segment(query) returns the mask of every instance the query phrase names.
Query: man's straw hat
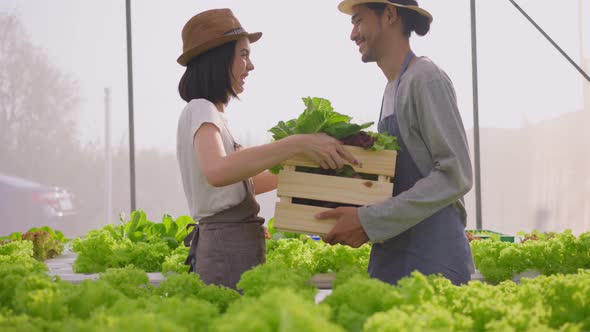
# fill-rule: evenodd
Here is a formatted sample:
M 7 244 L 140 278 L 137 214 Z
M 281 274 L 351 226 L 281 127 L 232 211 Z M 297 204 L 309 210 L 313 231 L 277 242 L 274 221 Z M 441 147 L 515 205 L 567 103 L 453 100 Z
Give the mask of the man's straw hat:
M 431 24 L 433 20 L 433 16 L 429 12 L 418 6 L 417 2 L 412 0 L 344 0 L 339 4 L 338 9 L 342 12 L 349 15 L 353 15 L 353 7 L 360 4 L 371 3 L 382 3 L 408 9 L 413 10 L 417 12 L 428 19 Z

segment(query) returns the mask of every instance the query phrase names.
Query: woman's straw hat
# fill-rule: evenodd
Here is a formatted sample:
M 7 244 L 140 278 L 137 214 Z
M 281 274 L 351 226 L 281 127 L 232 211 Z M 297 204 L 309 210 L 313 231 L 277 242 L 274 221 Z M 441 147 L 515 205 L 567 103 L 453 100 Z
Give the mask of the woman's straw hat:
M 181 65 L 185 66 L 195 57 L 202 53 L 231 41 L 237 40 L 245 35 L 251 43 L 255 42 L 261 38 L 262 32 L 249 33 L 244 30 L 239 22 L 230 9 L 213 9 L 198 14 L 192 17 L 185 25 L 182 31 L 183 51 L 177 61 Z

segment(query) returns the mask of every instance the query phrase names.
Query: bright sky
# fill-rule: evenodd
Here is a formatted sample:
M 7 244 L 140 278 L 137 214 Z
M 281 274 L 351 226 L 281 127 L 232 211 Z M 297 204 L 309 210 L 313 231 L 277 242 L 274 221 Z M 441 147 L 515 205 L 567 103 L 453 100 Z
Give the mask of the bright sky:
M 246 143 L 263 143 L 271 137 L 265 132 L 279 121 L 293 118 L 302 111 L 301 96 L 318 96 L 330 99 L 337 111 L 352 116 L 356 122 L 376 121 L 386 80 L 375 64 L 362 64 L 356 47 L 349 39 L 351 26 L 349 17 L 337 11 L 338 0 L 263 1 L 259 0 L 159 1 L 132 1 L 133 51 L 135 94 L 136 142 L 138 148 L 153 147 L 174 152 L 177 118 L 184 104 L 177 94 L 177 85 L 183 69 L 175 61 L 181 49 L 180 30 L 189 17 L 205 9 L 230 7 L 248 31 L 263 31 L 264 37 L 252 47 L 252 58 L 256 68 L 246 81 L 246 90 L 241 99 L 230 104 L 228 115 L 233 132 Z M 30 0 L 1 0 L 0 10 L 16 13 L 20 16 L 33 43 L 40 47 L 59 68 L 79 82 L 82 101 L 80 133 L 84 139 L 102 141 L 104 129 L 104 86 L 112 89 L 113 143 L 127 143 L 127 101 L 125 12 L 124 1 Z M 480 125 L 490 127 L 519 127 L 525 117 L 532 122 L 582 108 L 582 77 L 516 10 L 508 0 L 478 2 L 478 31 L 480 103 Z M 425 37 L 412 37 L 412 45 L 417 54 L 430 57 L 446 71 L 454 82 L 465 126 L 472 128 L 471 46 L 470 41 L 470 0 L 449 1 L 421 0 L 420 5 L 431 11 L 435 18 L 430 33 Z M 545 0 L 519 0 L 520 5 L 580 64 L 579 18 L 585 18 L 583 42 L 587 58 L 590 48 L 590 4 L 584 4 L 582 15 L 578 15 L 578 0 L 549 1 Z

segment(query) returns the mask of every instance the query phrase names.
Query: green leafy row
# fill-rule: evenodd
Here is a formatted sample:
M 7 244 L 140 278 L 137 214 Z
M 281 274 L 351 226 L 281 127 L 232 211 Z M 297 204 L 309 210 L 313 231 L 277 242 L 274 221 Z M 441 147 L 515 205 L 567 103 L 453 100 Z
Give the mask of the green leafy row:
M 123 216 L 120 219 L 121 225 L 116 228 L 120 235 L 127 238 L 134 243 L 144 242 L 148 242 L 156 240 L 161 240 L 167 242 L 172 249 L 177 248 L 191 229 L 191 225 L 195 223 L 191 217 L 187 216 L 181 216 L 174 220 L 171 216 L 166 214 L 162 217 L 162 221 L 158 223 L 148 220 L 144 211 L 138 210 L 132 212 L 129 220 L 124 220 Z
M 44 226 L 42 227 L 34 227 L 28 230 L 25 234 L 28 233 L 43 231 L 49 233 L 50 236 L 55 239 L 62 243 L 66 243 L 70 240 L 65 237 L 63 232 L 58 230 L 54 230 L 48 226 Z M 14 232 L 6 236 L 0 236 L 0 243 L 10 241 L 19 241 L 23 240 L 23 233 L 19 232 Z
M 314 240 L 304 236 L 298 239 L 287 239 L 267 241 L 267 262 L 279 262 L 290 268 L 298 269 L 313 275 L 320 273 L 338 272 L 348 269 L 354 269 L 360 271 L 366 271 L 368 266 L 369 257 L 371 246 L 366 244 L 357 249 L 342 245 L 330 245 L 318 240 Z
M 121 218 L 121 225 L 107 225 L 99 230 L 92 230 L 82 238 L 78 238 L 73 241 L 72 248 L 78 255 L 73 267 L 74 271 L 80 273 L 92 273 L 103 272 L 110 268 L 124 267 L 129 265 L 133 265 L 147 272 L 170 271 L 177 271 L 182 268 L 178 262 L 181 258 L 183 263 L 189 251 L 180 245 L 193 226 L 194 221 L 189 216 L 182 216 L 174 220 L 170 215 L 164 215 L 161 223 L 150 222 L 143 211 L 139 210 L 131 213 L 129 221 Z
M 575 237 L 570 230 L 564 232 L 545 237 L 541 240 L 518 243 L 503 242 L 491 239 L 471 241 L 471 246 L 476 267 L 489 282 L 497 282 L 512 279 L 514 275 L 531 270 L 547 275 L 559 273 L 574 273 L 580 268 L 586 269 L 590 267 L 590 231 Z
M 364 276 L 353 277 L 336 287 L 333 292 L 324 302 L 332 308 L 331 320 L 351 331 L 586 331 L 590 328 L 590 272 L 581 270 L 577 274 L 544 276 L 533 279 L 523 279 L 519 285 L 509 280 L 496 286 L 475 281 L 463 286 L 454 286 L 446 279 L 434 276 L 425 276 L 415 272 L 411 277 L 402 279 L 395 287 Z
M 308 271 L 289 267 L 278 261 L 259 266 L 243 274 L 238 286 L 242 294 L 227 288 L 204 284 L 196 274 L 171 274 L 157 286 L 150 284 L 146 273 L 134 267 L 110 269 L 100 275 L 98 280 L 72 284 L 46 274 L 36 266 L 27 267 L 9 262 L 0 262 L 0 330 L 5 331 L 291 331 L 565 331 L 586 331 L 590 329 L 590 271 L 579 271 L 575 274 L 546 276 L 522 280 L 520 284 L 509 281 L 496 285 L 474 282 L 461 286 L 454 286 L 445 278 L 414 273 L 393 286 L 368 277 L 365 272 L 341 271 L 337 276 L 333 292 L 320 304 L 314 304 L 315 287 L 310 283 Z
M 534 271 L 544 275 L 550 275 L 558 273 L 574 273 L 579 269 L 590 269 L 590 231 L 575 237 L 570 230 L 560 233 L 553 233 L 538 241 L 528 241 L 521 243 L 502 242 L 498 237 L 485 240 L 475 240 L 470 243 L 476 267 L 488 282 L 496 283 L 507 280 L 512 280 L 515 275 L 527 271 Z M 267 241 L 267 261 L 283 261 L 287 265 L 294 268 L 301 268 L 314 274 L 318 273 L 335 272 L 350 268 L 365 271 L 367 268 L 371 246 L 367 243 L 357 250 L 346 246 L 330 246 L 321 241 L 315 241 L 304 235 L 288 235 L 292 238 L 276 241 Z M 275 238 L 281 238 L 281 233 L 277 232 Z
M 187 272 L 187 266 L 183 264 L 188 254 L 188 248 L 177 245 L 186 234 L 186 226 L 193 220 L 187 217 L 182 217 L 174 221 L 168 215 L 163 218 L 169 226 L 162 225 L 158 226 L 146 220 L 144 212 L 133 212 L 130 221 L 118 226 L 108 225 L 99 230 L 91 231 L 83 238 L 74 240 L 73 249 L 79 254 L 74 264 L 74 271 L 81 273 L 90 273 L 103 272 L 110 268 L 132 265 L 149 272 Z M 545 240 L 520 243 L 501 242 L 499 239 L 477 240 L 470 243 L 476 267 L 487 281 L 496 283 L 505 280 L 510 280 L 517 274 L 531 270 L 547 275 L 558 273 L 574 273 L 580 268 L 590 268 L 590 232 L 585 233 L 576 238 L 569 230 L 563 233 L 544 236 Z M 321 241 L 315 241 L 305 235 L 278 232 L 274 229 L 272 219 L 269 223 L 269 230 L 274 240 L 267 241 L 267 262 L 281 262 L 291 268 L 303 270 L 311 274 L 334 272 L 350 269 L 365 271 L 367 268 L 371 246 L 367 244 L 358 249 L 338 245 L 330 246 Z M 174 240 L 164 232 L 153 232 L 154 229 L 164 230 L 168 229 L 176 232 Z M 130 237 L 125 234 L 135 234 Z
M 63 252 L 65 243 L 69 241 L 61 231 L 56 231 L 47 226 L 39 227 L 29 229 L 26 233 L 15 232 L 0 238 L 0 252 L 2 252 L 2 247 L 13 244 L 23 242 L 31 242 L 33 251 L 30 256 L 40 261 L 41 261 L 58 256 Z

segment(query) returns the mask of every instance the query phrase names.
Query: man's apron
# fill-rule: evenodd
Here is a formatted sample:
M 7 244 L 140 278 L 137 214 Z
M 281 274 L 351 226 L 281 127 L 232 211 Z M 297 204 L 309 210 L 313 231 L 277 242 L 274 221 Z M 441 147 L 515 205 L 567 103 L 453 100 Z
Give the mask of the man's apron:
M 409 275 L 412 271 L 417 270 L 424 274 L 441 274 L 456 284 L 469 282 L 472 268 L 472 256 L 469 244 L 466 238 L 462 218 L 456 208 L 451 204 L 399 235 L 382 243 L 373 244 L 371 252 L 368 271 L 371 276 L 394 285 L 400 279 Z M 378 131 L 397 137 L 401 150 L 397 155 L 396 164 L 396 173 L 393 180 L 394 186 L 393 197 L 413 187 L 416 182 L 424 177 L 414 162 L 400 133 L 397 115 L 394 109 L 394 113 L 380 120 L 378 126 Z M 413 55 L 411 52 L 406 58 L 399 77 L 404 73 Z M 398 79 L 396 90 L 399 85 Z

